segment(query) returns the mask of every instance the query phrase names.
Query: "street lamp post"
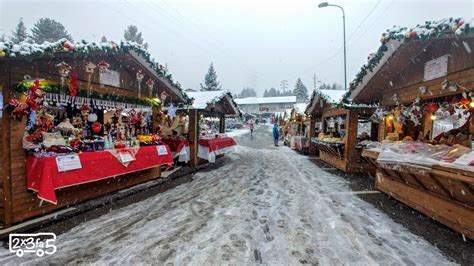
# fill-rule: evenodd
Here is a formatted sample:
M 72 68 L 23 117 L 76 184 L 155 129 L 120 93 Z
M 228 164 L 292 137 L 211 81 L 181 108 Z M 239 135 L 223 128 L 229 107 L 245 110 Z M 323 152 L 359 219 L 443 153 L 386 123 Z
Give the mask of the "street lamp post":
M 318 5 L 319 8 L 322 8 L 330 6 L 337 7 L 341 9 L 343 14 L 343 36 L 344 60 L 344 88 L 347 89 L 347 76 L 346 57 L 346 43 L 345 24 L 345 12 L 343 8 L 341 6 L 337 5 L 330 4 L 327 2 L 323 2 Z

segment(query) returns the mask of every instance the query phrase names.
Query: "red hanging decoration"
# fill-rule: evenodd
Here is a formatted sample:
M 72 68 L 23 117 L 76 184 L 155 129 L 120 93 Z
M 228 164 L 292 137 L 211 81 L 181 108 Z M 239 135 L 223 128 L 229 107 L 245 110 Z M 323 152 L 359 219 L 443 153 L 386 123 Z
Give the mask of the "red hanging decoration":
M 427 106 L 428 112 L 431 113 L 435 113 L 439 108 L 438 104 L 434 102 L 430 103 Z
M 73 96 L 77 96 L 78 88 L 77 79 L 77 75 L 74 69 L 73 69 L 71 73 L 70 88 L 70 95 Z
M 466 98 L 463 97 L 459 103 L 461 104 L 459 105 L 466 105 L 470 104 L 470 101 Z

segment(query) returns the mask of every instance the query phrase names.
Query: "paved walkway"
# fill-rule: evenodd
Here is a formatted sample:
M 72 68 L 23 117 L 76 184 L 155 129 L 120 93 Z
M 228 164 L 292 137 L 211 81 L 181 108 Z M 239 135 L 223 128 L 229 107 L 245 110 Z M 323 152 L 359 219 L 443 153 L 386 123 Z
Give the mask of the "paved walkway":
M 59 236 L 56 242 L 58 249 L 57 254 L 39 259 L 29 253 L 20 259 L 5 250 L 0 250 L 0 263 L 41 262 L 62 264 L 71 263 L 111 263 L 118 264 L 153 263 L 174 265 L 193 264 L 262 264 L 271 265 L 308 263 L 327 265 L 408 264 L 439 265 L 449 263 L 434 246 L 411 233 L 366 202 L 353 195 L 344 180 L 321 169 L 287 147 L 273 147 L 270 127 L 261 127 L 252 135 L 248 134 L 237 139 L 240 144 L 238 153 L 227 156 L 225 164 L 219 168 L 195 174 L 193 181 L 145 200 L 111 212 L 97 219 L 87 221 Z

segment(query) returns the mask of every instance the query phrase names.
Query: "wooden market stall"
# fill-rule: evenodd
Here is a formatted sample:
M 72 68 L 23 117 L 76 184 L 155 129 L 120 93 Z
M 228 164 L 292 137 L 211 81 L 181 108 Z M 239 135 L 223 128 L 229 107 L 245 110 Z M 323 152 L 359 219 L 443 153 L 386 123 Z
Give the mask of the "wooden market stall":
M 334 107 L 325 110 L 322 114 L 322 132 L 316 137 L 311 140 L 318 150 L 320 159 L 344 172 L 359 173 L 370 172 L 374 170 L 370 164 L 361 156 L 362 146 L 369 140 L 376 138 L 377 126 L 369 119 L 375 108 L 360 106 L 346 106 L 344 107 Z
M 287 131 L 289 148 L 297 150 L 301 152 L 307 151 L 309 147 L 309 131 L 310 121 L 308 117 L 304 111 L 306 107 L 306 103 L 296 103 L 291 110 L 289 124 Z
M 360 74 L 351 89 L 350 97 L 354 103 L 371 103 L 380 101 L 381 106 L 376 112 L 380 124 L 378 137 L 382 144 L 375 148 L 364 150 L 363 155 L 368 158 L 377 169 L 376 188 L 381 191 L 474 240 L 474 169 L 472 165 L 473 155 L 471 142 L 474 131 L 474 124 L 471 114 L 474 107 L 474 54 L 470 51 L 474 45 L 474 31 L 460 19 L 449 19 L 435 22 L 427 22 L 422 26 L 412 29 L 397 30 L 383 36 L 381 48 L 364 67 L 373 71 Z
M 193 98 L 191 108 L 187 110 L 189 118 L 189 129 L 188 138 L 191 148 L 191 164 L 195 166 L 207 162 L 214 163 L 216 158 L 220 157 L 227 153 L 234 151 L 236 144 L 233 139 L 225 136 L 225 119 L 231 117 L 240 117 L 241 113 L 231 94 L 223 91 L 201 91 L 199 92 L 188 92 L 189 97 Z
M 341 90 L 314 90 L 310 98 L 308 105 L 306 106 L 305 113 L 310 119 L 309 130 L 308 136 L 310 140 L 316 138 L 322 131 L 323 122 L 322 121 L 322 116 L 324 111 L 332 107 L 335 103 L 339 102 L 342 97 L 347 91 Z M 311 141 L 309 143 L 309 155 L 319 155 L 319 151 L 316 146 L 316 144 Z
M 172 164 L 168 146 L 160 144 L 160 136 L 154 134 L 153 129 L 158 124 L 155 114 L 159 112 L 161 95 L 168 95 L 166 102 L 186 103 L 188 99 L 168 73 L 149 56 L 148 52 L 135 43 L 73 43 L 64 39 L 54 43 L 39 45 L 34 44 L 14 45 L 10 43 L 0 43 L 0 86 L 3 110 L 0 126 L 1 161 L 0 166 L 0 222 L 7 226 L 131 186 L 160 177 L 160 166 Z

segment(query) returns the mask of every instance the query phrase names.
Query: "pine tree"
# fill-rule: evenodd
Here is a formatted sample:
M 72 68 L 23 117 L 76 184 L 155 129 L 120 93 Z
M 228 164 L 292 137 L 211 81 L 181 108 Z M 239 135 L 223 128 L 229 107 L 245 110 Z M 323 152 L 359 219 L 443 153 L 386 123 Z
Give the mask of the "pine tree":
M 6 40 L 5 34 L 1 34 L 3 35 L 0 35 L 0 42 L 5 42 Z
M 102 36 L 101 41 L 102 42 L 107 42 L 108 41 L 106 37 L 104 36 Z
M 268 95 L 268 91 L 266 88 L 263 94 L 263 97 L 270 97 Z
M 308 92 L 306 87 L 303 83 L 300 77 L 297 81 L 295 87 L 295 88 L 293 92 L 294 94 L 297 98 L 297 102 L 305 102 L 308 98 Z
M 244 87 L 239 95 L 239 97 L 243 98 L 248 97 L 256 97 L 257 93 L 256 92 L 253 88 L 247 87 L 245 89 Z
M 202 83 L 200 84 L 201 88 L 201 91 L 217 91 L 221 89 L 221 86 L 219 81 L 217 81 L 217 75 L 213 65 L 213 63 L 211 63 L 207 73 L 205 76 L 204 81 L 204 86 Z
M 46 41 L 50 42 L 54 42 L 59 40 L 65 38 L 71 41 L 72 39 L 71 35 L 67 31 L 61 23 L 49 18 L 40 18 L 35 24 L 32 30 L 32 37 L 33 41 L 40 44 Z
M 19 43 L 27 40 L 28 36 L 27 29 L 23 21 L 23 18 L 20 18 L 20 20 L 16 27 L 14 31 L 12 31 L 11 41 L 14 43 Z
M 133 25 L 129 25 L 125 31 L 124 34 L 124 39 L 127 41 L 131 41 L 135 42 L 139 44 L 143 44 L 142 32 L 138 32 L 138 30 L 137 26 Z

